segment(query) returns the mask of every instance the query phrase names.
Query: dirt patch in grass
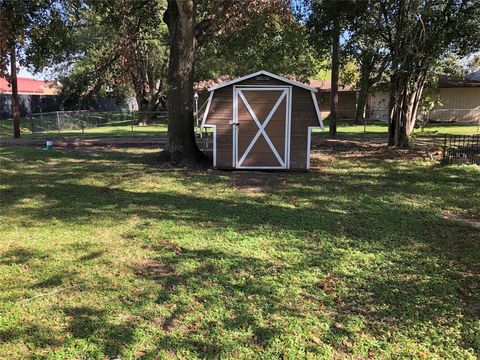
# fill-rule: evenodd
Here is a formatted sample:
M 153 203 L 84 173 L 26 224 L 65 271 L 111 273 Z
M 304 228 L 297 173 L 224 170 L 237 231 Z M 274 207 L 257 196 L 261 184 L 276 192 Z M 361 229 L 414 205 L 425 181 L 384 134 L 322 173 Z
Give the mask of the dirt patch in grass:
M 136 273 L 139 276 L 155 280 L 162 280 L 173 277 L 175 278 L 179 276 L 172 267 L 167 264 L 165 264 L 154 259 L 146 259 L 141 262 L 138 266 Z
M 176 256 L 182 254 L 183 250 L 182 248 L 176 245 L 167 239 L 162 239 L 158 241 L 153 245 L 148 245 L 144 247 L 149 248 L 150 248 L 155 251 L 164 251 L 166 250 L 170 251 L 175 252 Z
M 314 146 L 314 150 L 312 154 L 312 167 L 322 166 L 323 164 L 338 160 L 343 160 L 355 158 L 366 158 L 389 159 L 401 158 L 409 160 L 430 159 L 438 159 L 441 154 L 436 145 L 432 144 L 424 144 L 421 146 L 413 146 L 407 149 L 403 149 L 392 147 L 388 147 L 384 140 L 366 140 L 356 139 L 352 140 L 332 139 L 323 139 L 316 142 Z
M 182 314 L 180 311 L 174 311 L 171 315 L 165 318 L 158 318 L 153 321 L 158 325 L 161 326 L 162 329 L 167 332 L 171 332 L 172 331 L 178 327 L 180 323 L 180 318 Z
M 230 173 L 230 178 L 234 186 L 239 189 L 246 192 L 253 193 L 267 193 L 277 187 L 285 185 L 287 181 L 286 177 L 281 174 L 283 173 L 269 172 L 243 171 L 235 171 Z
M 480 229 L 480 219 L 471 215 L 467 214 L 457 214 L 450 212 L 444 212 L 442 216 L 444 219 L 454 221 L 473 226 Z
M 163 331 L 170 332 L 175 330 L 182 324 L 181 320 L 187 310 L 181 305 L 169 301 L 169 294 L 173 292 L 176 286 L 184 282 L 184 280 L 178 272 L 170 265 L 154 259 L 146 259 L 139 263 L 136 270 L 136 275 L 158 282 L 162 285 L 164 293 L 158 297 L 157 301 L 162 303 L 172 310 L 171 314 L 169 316 L 156 318 L 152 321 L 158 326 L 161 327 Z
M 479 298 L 474 296 L 474 294 L 478 292 L 478 287 L 474 288 L 467 288 L 463 287 L 458 290 L 460 297 L 463 301 L 465 305 L 465 310 L 467 313 L 472 315 L 477 318 L 480 318 L 480 300 Z

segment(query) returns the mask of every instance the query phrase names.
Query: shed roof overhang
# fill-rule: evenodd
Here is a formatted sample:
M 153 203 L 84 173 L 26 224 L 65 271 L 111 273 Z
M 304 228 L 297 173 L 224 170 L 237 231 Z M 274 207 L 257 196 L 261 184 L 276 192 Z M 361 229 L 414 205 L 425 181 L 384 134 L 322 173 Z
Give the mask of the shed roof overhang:
M 262 70 L 257 72 L 235 79 L 215 86 L 208 89 L 209 92 L 238 83 L 239 82 L 258 76 L 262 75 L 270 77 L 289 84 L 314 92 L 317 92 L 317 89 L 311 87 L 296 81 L 291 80 L 284 77 L 279 76 L 264 70 Z

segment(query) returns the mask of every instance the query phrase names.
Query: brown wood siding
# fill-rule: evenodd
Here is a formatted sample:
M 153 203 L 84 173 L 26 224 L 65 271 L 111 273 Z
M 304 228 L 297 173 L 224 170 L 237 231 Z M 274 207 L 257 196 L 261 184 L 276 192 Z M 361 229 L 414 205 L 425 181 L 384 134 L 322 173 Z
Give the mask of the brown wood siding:
M 295 170 L 301 170 L 306 169 L 308 126 L 319 126 L 317 117 L 310 91 L 296 86 L 292 86 L 291 132 L 290 135 L 290 169 Z M 227 169 L 232 167 L 233 145 L 233 140 L 232 127 L 229 123 L 233 118 L 233 85 L 227 87 L 215 90 L 206 122 L 209 125 L 216 125 L 217 135 L 216 134 L 217 148 L 217 167 Z M 235 84 L 235 86 L 258 85 L 262 85 L 266 86 L 273 85 L 290 86 L 290 84 L 272 78 L 269 80 L 259 80 L 252 78 Z M 276 147 L 282 134 L 284 134 L 283 129 L 270 127 L 269 123 L 268 134 Z M 267 144 L 263 144 L 263 136 L 258 142 L 260 147 L 266 145 L 266 149 L 265 156 L 274 156 Z M 272 158 L 262 157 L 262 161 L 268 161 Z M 283 153 L 279 151 L 279 152 L 283 159 Z M 244 165 L 248 165 L 247 161 Z
M 292 87 L 292 94 L 291 124 L 290 153 L 290 169 L 306 169 L 307 149 L 308 127 L 311 126 L 319 126 L 316 112 L 310 91 L 297 87 Z
M 229 86 L 221 89 L 215 90 L 205 124 L 212 125 L 216 125 L 216 141 L 217 151 L 216 156 L 217 168 L 232 168 L 232 157 L 233 141 L 232 126 L 228 123 L 233 120 L 233 87 Z

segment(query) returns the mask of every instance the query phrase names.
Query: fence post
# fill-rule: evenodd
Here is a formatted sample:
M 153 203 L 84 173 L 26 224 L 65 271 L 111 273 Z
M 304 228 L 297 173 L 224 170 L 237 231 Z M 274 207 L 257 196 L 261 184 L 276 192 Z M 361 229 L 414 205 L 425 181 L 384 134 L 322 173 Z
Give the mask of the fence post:
M 445 165 L 446 161 L 446 157 L 447 141 L 447 134 L 444 134 L 444 138 L 443 155 L 443 162 Z
M 58 111 L 56 112 L 57 122 L 58 131 L 60 134 L 61 130 L 60 121 L 59 117 L 59 113 Z
M 30 117 L 31 129 L 32 134 L 36 133 L 35 132 L 34 127 L 34 125 L 32 113 L 30 113 Z

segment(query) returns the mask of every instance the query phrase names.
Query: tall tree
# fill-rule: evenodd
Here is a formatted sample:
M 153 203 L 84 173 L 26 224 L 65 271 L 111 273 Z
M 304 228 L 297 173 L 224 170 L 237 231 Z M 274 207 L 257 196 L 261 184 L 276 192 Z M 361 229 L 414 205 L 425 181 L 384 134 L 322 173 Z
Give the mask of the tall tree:
M 330 130 L 329 134 L 332 138 L 336 137 L 336 131 L 338 100 L 339 75 L 341 66 L 346 64 L 351 58 L 346 51 L 345 40 L 341 45 L 341 38 L 345 39 L 348 34 L 352 32 L 351 26 L 358 10 L 358 0 L 305 0 L 304 3 L 307 7 L 308 11 L 307 25 L 310 30 L 310 39 L 319 51 L 319 58 L 325 57 L 326 53 L 329 53 L 331 58 L 331 81 L 330 114 Z
M 2 37 L 0 48 L 0 75 L 6 78 L 12 86 L 12 99 L 13 133 L 15 138 L 20 138 L 20 115 L 18 99 L 17 72 L 17 63 L 27 67 L 45 63 L 56 57 L 59 48 L 68 49 L 71 44 L 66 36 L 69 25 L 69 19 L 67 15 L 71 9 L 70 3 L 65 0 L 0 0 L 0 33 Z M 8 75 L 6 64 L 9 64 L 10 72 Z
M 14 138 L 20 138 L 21 134 L 20 129 L 20 115 L 18 95 L 17 76 L 17 53 L 18 49 L 23 43 L 32 16 L 37 9 L 28 2 L 24 1 L 4 0 L 0 4 L 0 29 L 2 37 L 0 48 L 0 55 L 2 67 L 1 70 L 1 75 L 7 79 L 11 86 L 12 90 L 12 104 L 13 132 Z M 10 71 L 8 75 L 8 67 Z
M 345 51 L 347 55 L 353 58 L 358 67 L 360 72 L 360 76 L 357 80 L 357 88 L 358 88 L 355 119 L 354 123 L 359 124 L 363 123 L 368 96 L 370 89 L 381 80 L 388 65 L 389 60 L 386 46 L 379 34 L 377 25 L 370 12 L 372 7 L 368 5 L 374 0 L 363 0 L 354 2 L 355 7 L 352 12 L 351 23 L 348 29 L 349 35 L 345 40 Z
M 478 34 L 480 30 L 480 2 L 476 0 L 379 0 L 371 3 L 372 9 L 372 15 L 378 25 L 378 32 L 387 46 L 391 60 L 389 132 L 388 144 L 403 147 L 409 146 L 409 138 L 414 127 L 421 98 L 429 74 L 439 61 L 446 56 L 452 54 L 465 55 L 480 48 L 480 38 Z
M 198 161 L 202 156 L 196 144 L 194 133 L 193 103 L 193 91 L 194 69 L 196 61 L 198 47 L 203 45 L 217 36 L 224 36 L 236 30 L 253 16 L 263 12 L 270 12 L 280 14 L 290 13 L 289 1 L 285 0 L 246 0 L 242 2 L 231 0 L 218 1 L 210 0 L 197 1 L 191 0 L 168 0 L 168 5 L 163 18 L 168 27 L 170 40 L 170 56 L 168 74 L 168 82 L 169 86 L 168 97 L 169 122 L 168 129 L 168 143 L 164 154 L 166 158 L 174 162 L 187 161 Z
M 340 46 L 340 41 L 341 23 L 339 18 L 333 18 L 332 43 L 331 68 L 331 81 L 330 104 L 330 117 L 329 134 L 331 138 L 335 138 L 337 131 L 337 117 L 338 99 L 339 77 L 340 60 L 339 56 Z
M 355 117 L 354 123 L 358 125 L 364 122 L 366 106 L 367 106 L 368 96 L 370 89 L 381 80 L 384 73 L 387 67 L 388 61 L 388 57 L 381 52 L 378 48 L 369 50 L 364 47 L 355 59 L 360 68 L 360 75 L 357 98 Z
M 134 93 L 139 109 L 139 124 L 144 125 L 150 121 L 153 114 L 164 102 L 168 59 L 167 28 L 160 18 L 165 8 L 165 2 L 158 0 L 104 0 L 100 1 L 84 0 L 77 23 L 77 50 L 75 56 L 71 58 L 72 66 L 62 80 L 63 85 L 62 94 L 66 106 L 79 108 L 93 105 L 97 97 L 102 97 L 106 89 L 122 90 L 128 87 Z
M 11 85 L 12 91 L 12 107 L 13 129 L 13 134 L 14 138 L 21 138 L 20 123 L 20 113 L 18 91 L 17 75 L 17 71 L 16 48 L 15 43 L 12 43 L 10 53 L 10 72 L 9 81 Z

